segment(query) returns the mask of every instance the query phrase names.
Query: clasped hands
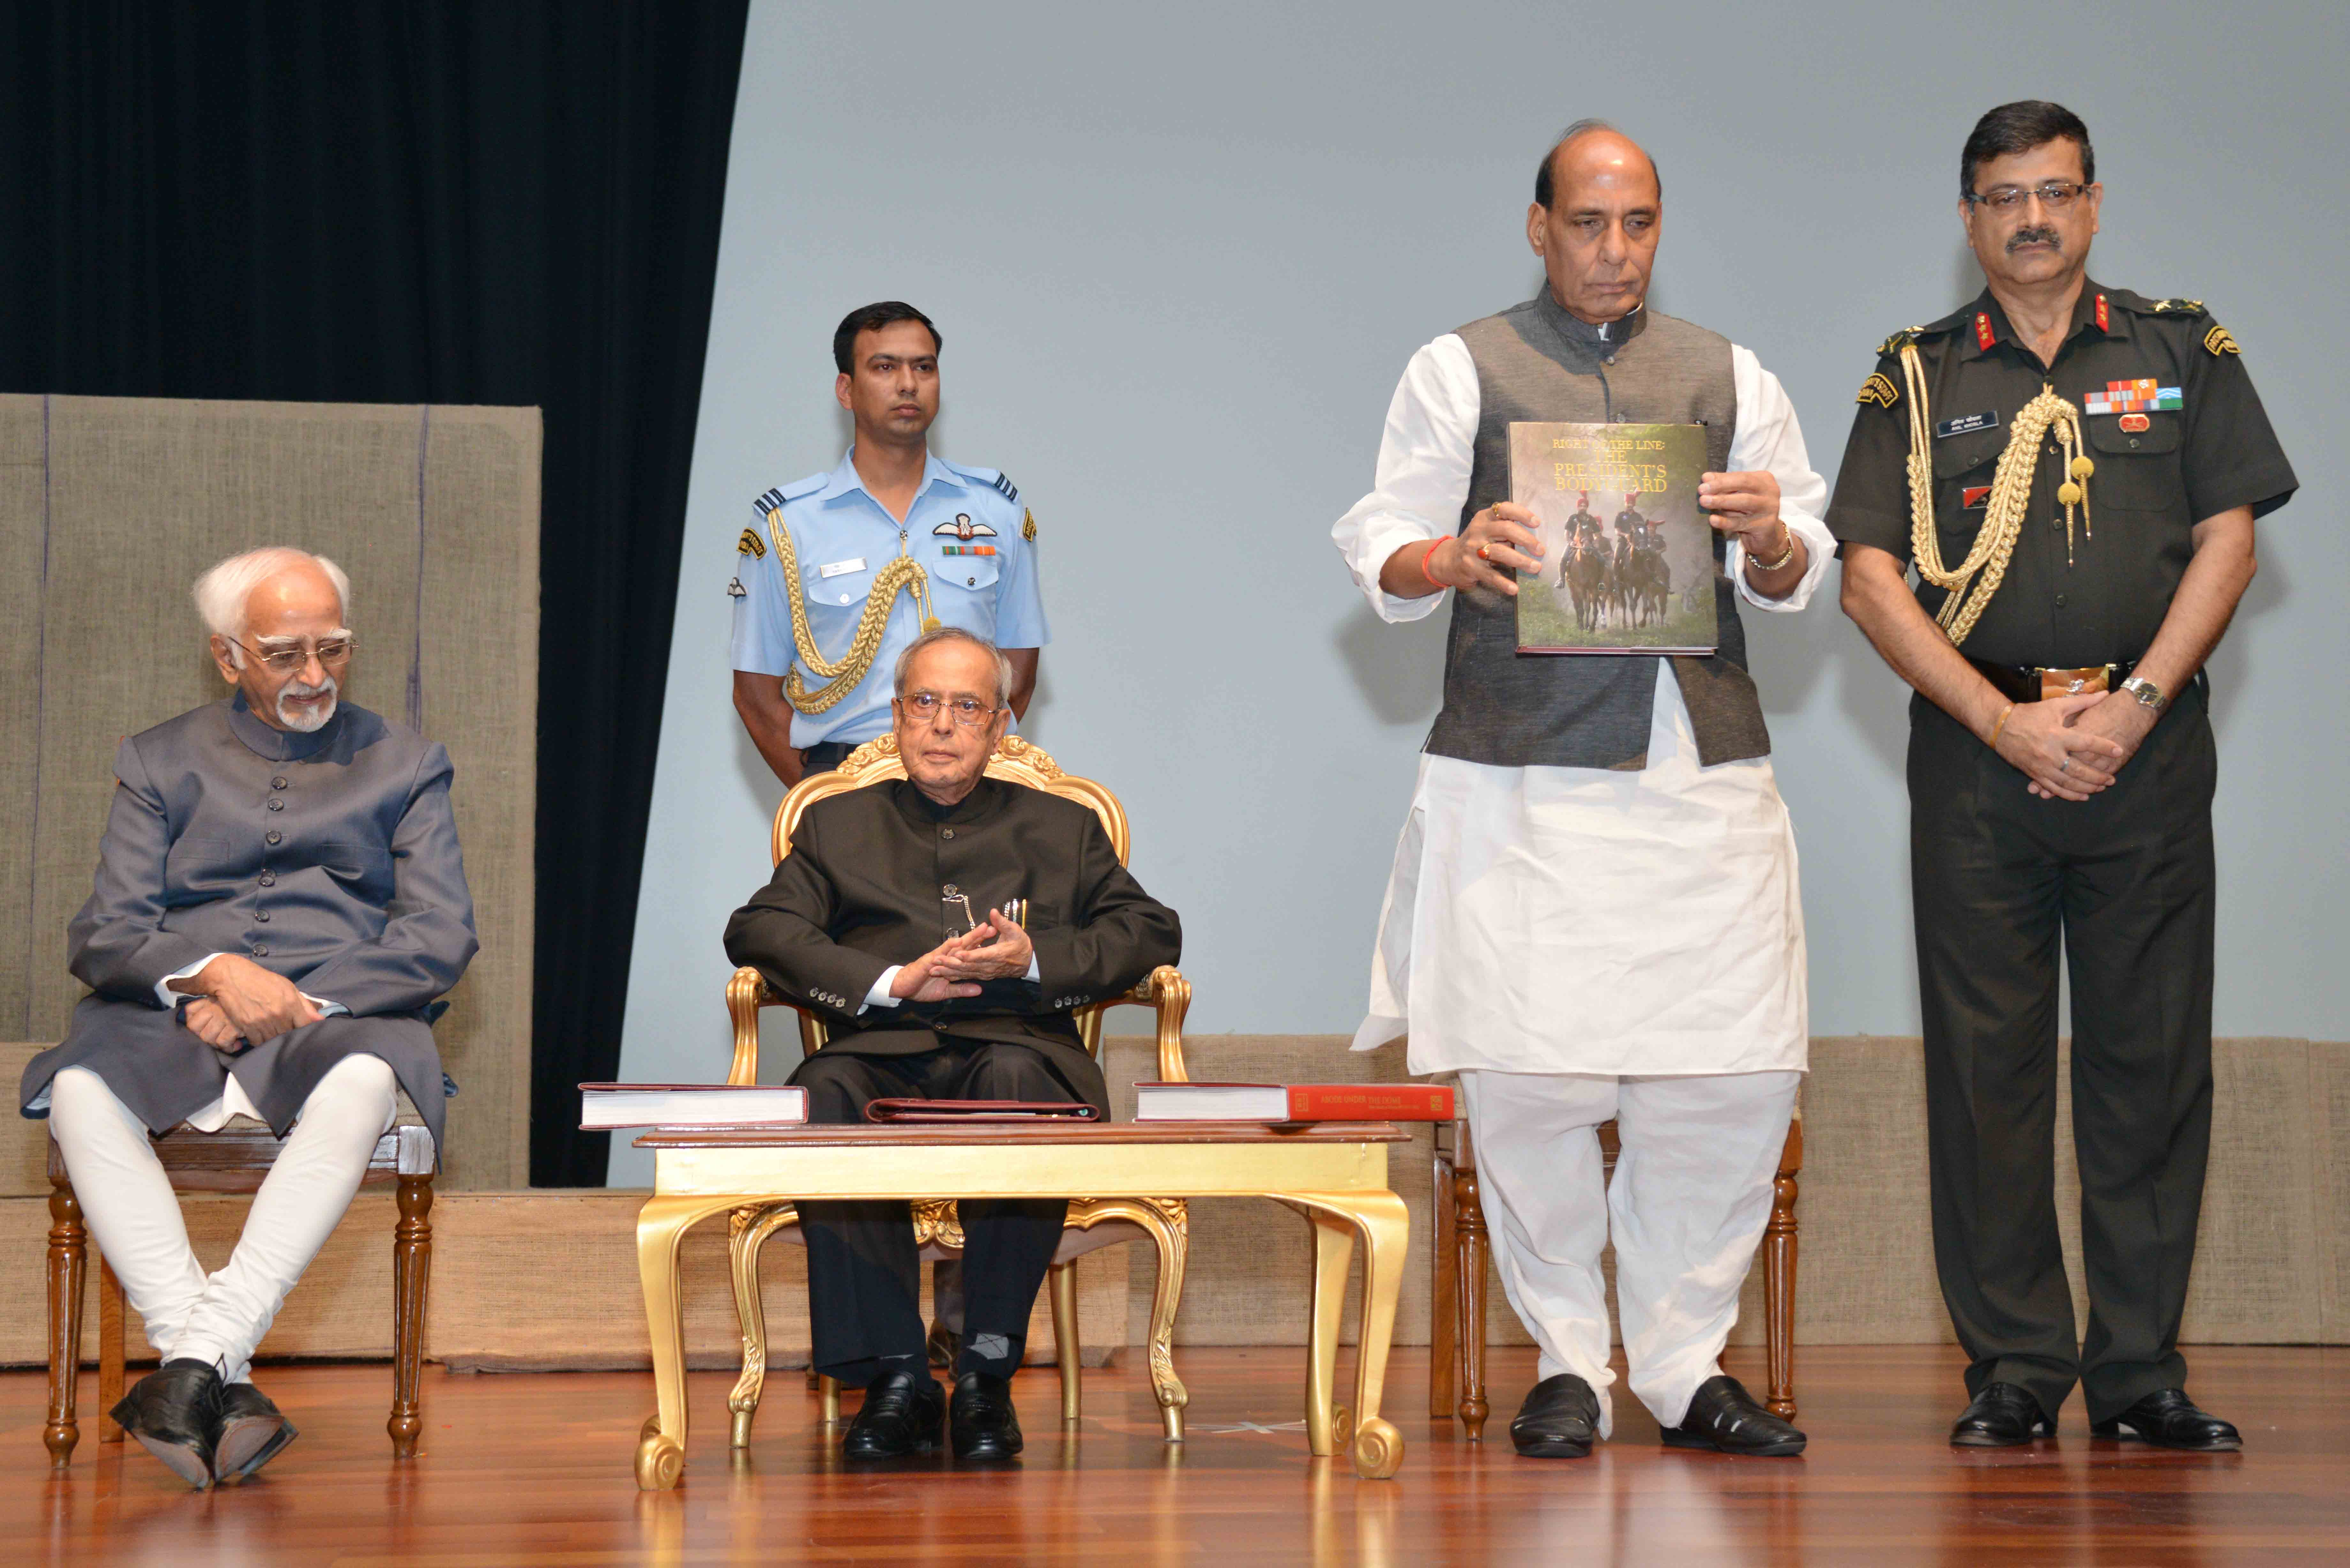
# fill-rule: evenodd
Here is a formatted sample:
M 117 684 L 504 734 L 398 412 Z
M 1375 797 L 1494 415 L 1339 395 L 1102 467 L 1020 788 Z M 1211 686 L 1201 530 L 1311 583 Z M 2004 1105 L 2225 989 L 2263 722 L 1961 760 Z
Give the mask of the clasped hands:
M 1421 572 L 1435 587 L 1484 590 L 1513 597 L 1518 593 L 1517 572 L 1535 573 L 1545 552 L 1533 526 L 1533 511 L 1512 503 L 1499 503 L 1474 514 L 1460 535 L 1437 544 L 1423 558 Z M 1714 530 L 1742 539 L 1750 556 L 1759 560 L 1774 559 L 1785 551 L 1789 535 L 1780 515 L 1781 491 L 1776 476 L 1766 470 L 1702 474 L 1698 499 Z
M 184 1025 L 213 1048 L 232 1055 L 301 1026 L 322 1021 L 320 1010 L 290 981 L 237 954 L 216 955 L 195 975 L 172 982 L 172 990 L 196 997 L 184 1010 Z
M 1997 754 L 2027 775 L 2027 792 L 2042 798 L 2082 802 L 2112 785 L 2122 765 L 2134 754 L 2158 717 L 2128 692 L 2115 691 L 2065 696 L 2016 704 L 1996 740 Z
M 892 981 L 890 994 L 900 1000 L 931 1002 L 981 994 L 980 981 L 1026 977 L 1035 952 L 1028 931 L 1000 910 L 990 909 L 985 922 L 959 936 L 951 937 L 919 959 L 901 966 Z

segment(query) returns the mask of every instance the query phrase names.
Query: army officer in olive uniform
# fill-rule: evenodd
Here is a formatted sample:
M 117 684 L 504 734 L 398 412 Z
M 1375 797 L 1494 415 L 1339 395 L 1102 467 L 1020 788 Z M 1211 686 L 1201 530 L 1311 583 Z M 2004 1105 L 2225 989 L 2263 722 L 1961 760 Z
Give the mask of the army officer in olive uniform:
M 733 650 L 734 706 L 763 756 L 785 784 L 838 764 L 855 746 L 889 732 L 890 671 L 898 656 L 930 625 L 957 626 L 1003 649 L 1015 674 L 1008 707 L 1021 717 L 1034 691 L 1040 648 L 1050 639 L 1035 570 L 1035 524 L 1014 484 L 998 471 L 949 463 L 930 453 L 926 434 L 940 412 L 939 334 L 928 317 L 904 302 L 881 302 L 850 312 L 835 333 L 836 398 L 853 418 L 854 446 L 833 470 L 764 493 L 737 544 Z
M 2077 1380 L 2095 1434 L 2209 1451 L 2240 1447 L 2236 1428 L 2190 1403 L 2177 1343 L 2196 1233 L 2210 1127 L 2214 747 L 2204 666 L 2254 572 L 2254 519 L 2283 504 L 2297 486 L 2230 337 L 2195 300 L 2151 299 L 2089 279 L 2085 269 L 2102 201 L 2087 128 L 2060 105 L 2022 101 L 1985 114 L 1963 149 L 1960 214 L 1988 287 L 1964 309 L 1891 337 L 1866 383 L 1827 522 L 1841 542 L 1844 607 L 1916 691 L 1908 767 L 1937 1270 L 1970 1369 L 1954 1444 L 2003 1447 L 2044 1435 Z M 2078 1338 L 2060 1251 L 2053 1177 L 2060 936 L 2072 978 L 2073 1099 L 2090 1316 Z M 1908 471 L 1914 453 L 1929 476 L 1916 514 Z M 2022 460 L 2002 482 L 1999 460 L 2013 447 Z

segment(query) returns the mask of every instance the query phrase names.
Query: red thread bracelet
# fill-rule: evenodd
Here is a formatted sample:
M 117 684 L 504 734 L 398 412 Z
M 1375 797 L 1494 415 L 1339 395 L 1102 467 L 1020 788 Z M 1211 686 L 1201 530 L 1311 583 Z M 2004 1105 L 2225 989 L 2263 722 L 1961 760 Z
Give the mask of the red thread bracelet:
M 1430 583 L 1431 587 L 1441 590 L 1445 586 L 1433 577 L 1428 568 L 1428 565 L 1435 551 L 1446 541 L 1440 537 L 1431 542 L 1420 559 L 1419 566 L 1419 569 L 1424 579 Z

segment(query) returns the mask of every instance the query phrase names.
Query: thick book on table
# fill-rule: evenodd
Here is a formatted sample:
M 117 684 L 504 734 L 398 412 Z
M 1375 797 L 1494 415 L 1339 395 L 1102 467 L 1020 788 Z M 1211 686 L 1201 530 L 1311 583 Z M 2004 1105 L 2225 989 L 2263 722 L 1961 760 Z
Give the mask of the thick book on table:
M 1143 1082 L 1137 1084 L 1137 1120 L 1257 1121 L 1272 1123 L 1332 1121 L 1443 1121 L 1455 1116 L 1453 1089 L 1442 1085 L 1270 1085 L 1263 1084 Z
M 1512 502 L 1533 512 L 1544 552 L 1535 571 L 1519 573 L 1515 612 L 1520 654 L 1712 654 L 1719 642 L 1712 532 L 1698 504 L 1697 491 L 1708 461 L 1704 426 L 1693 425 L 1512 421 L 1508 428 Z
M 645 1126 L 677 1127 L 723 1127 L 804 1124 L 806 1120 L 806 1096 L 804 1088 L 789 1085 L 670 1085 L 588 1083 L 577 1085 L 582 1095 L 582 1131 Z
M 1043 1120 L 1093 1121 L 1102 1119 L 1098 1109 L 1090 1104 L 1073 1102 L 1027 1102 L 995 1100 L 932 1100 L 906 1097 L 885 1097 L 868 1102 L 864 1113 L 868 1120 L 879 1123 L 913 1122 L 929 1123 L 1028 1122 Z

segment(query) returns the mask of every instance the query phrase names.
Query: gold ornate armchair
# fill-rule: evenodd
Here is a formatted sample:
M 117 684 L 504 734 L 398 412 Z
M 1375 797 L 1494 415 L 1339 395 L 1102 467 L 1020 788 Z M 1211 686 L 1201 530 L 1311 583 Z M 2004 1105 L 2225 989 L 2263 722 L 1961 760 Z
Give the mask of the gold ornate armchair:
M 1073 1202 L 1047 1278 L 1066 1424 L 1079 1419 L 1081 1395 L 1076 1258 L 1104 1247 L 1149 1239 L 1157 1245 L 1158 1266 L 1148 1360 L 1168 1440 L 1180 1442 L 1187 1394 L 1172 1371 L 1171 1330 L 1182 1286 L 1188 1243 L 1188 1212 L 1183 1198 L 1106 1197 Z M 744 1207 L 730 1215 L 730 1256 L 743 1343 L 743 1372 L 730 1397 L 733 1447 L 745 1448 L 764 1386 L 767 1349 L 758 1268 L 761 1249 L 771 1237 L 802 1244 L 795 1205 L 783 1202 Z M 1098 815 L 1122 864 L 1128 857 L 1131 836 L 1124 809 L 1111 791 L 1095 781 L 1066 774 L 1045 752 L 1015 736 L 1005 736 L 986 765 L 986 774 L 1085 804 Z M 1173 966 L 1161 966 L 1129 993 L 1078 1010 L 1075 1017 L 1087 1049 L 1099 1056 L 1103 1014 L 1113 1005 L 1149 1005 L 1156 1012 L 1159 1078 L 1186 1081 L 1180 1033 L 1191 999 L 1190 984 Z M 816 802 L 836 794 L 907 776 L 892 735 L 861 744 L 833 772 L 808 776 L 790 790 L 777 811 L 770 845 L 773 864 L 783 860 L 802 814 Z M 760 1010 L 794 1003 L 770 991 L 755 968 L 737 969 L 726 990 L 734 1045 L 728 1084 L 757 1082 Z M 917 1237 L 924 1261 L 960 1257 L 963 1240 L 953 1199 L 921 1201 L 913 1206 Z M 827 1044 L 825 1025 L 808 1011 L 796 1008 L 803 1050 L 811 1054 Z M 824 1418 L 828 1425 L 838 1421 L 838 1384 L 820 1377 Z

